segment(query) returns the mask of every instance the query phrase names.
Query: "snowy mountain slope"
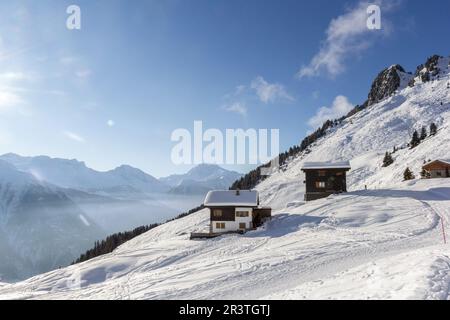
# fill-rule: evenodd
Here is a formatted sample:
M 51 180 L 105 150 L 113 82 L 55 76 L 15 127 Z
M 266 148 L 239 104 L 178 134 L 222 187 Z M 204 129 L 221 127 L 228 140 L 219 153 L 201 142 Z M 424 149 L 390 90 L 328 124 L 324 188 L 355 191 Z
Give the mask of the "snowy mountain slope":
M 437 246 L 436 247 L 424 248 L 410 251 L 393 256 L 384 257 L 354 268 L 349 269 L 319 281 L 311 281 L 289 290 L 264 297 L 266 299 L 286 300 L 291 299 L 353 299 L 358 296 L 367 299 L 391 299 L 400 300 L 409 299 L 446 300 L 450 299 L 449 293 L 450 273 L 450 260 L 447 247 Z M 396 290 L 392 288 L 400 288 Z
M 30 173 L 39 180 L 45 181 L 64 188 L 72 188 L 87 191 L 108 193 L 115 195 L 118 193 L 128 192 L 133 195 L 135 193 L 154 193 L 167 191 L 168 187 L 152 176 L 147 174 L 140 170 L 132 167 L 123 165 L 113 170 L 105 172 L 97 171 L 87 167 L 84 162 L 80 162 L 76 160 L 72 160 L 52 158 L 46 156 L 30 157 L 24 157 L 14 154 L 0 155 L 0 159 L 8 162 L 14 165 L 19 170 Z
M 403 179 L 403 171 L 409 166 L 418 177 L 424 160 L 442 158 L 450 158 L 450 152 L 448 148 L 450 144 L 450 89 L 448 84 L 450 80 L 449 58 L 439 58 L 440 72 L 435 76 L 435 80 L 423 83 L 418 81 L 413 87 L 407 86 L 386 99 L 374 104 L 344 120 L 341 126 L 333 128 L 310 148 L 310 154 L 302 153 L 288 164 L 286 170 L 269 177 L 256 188 L 264 195 L 264 201 L 279 207 L 277 200 L 279 194 L 292 193 L 292 201 L 298 201 L 304 190 L 304 175 L 301 170 L 303 163 L 310 161 L 335 161 L 350 160 L 352 168 L 348 175 L 348 190 L 358 190 L 368 188 L 377 188 L 388 187 Z M 429 137 L 414 149 L 410 149 L 405 145 L 410 142 L 414 130 L 420 130 L 423 125 L 428 129 L 432 122 L 436 123 L 439 129 L 435 136 Z M 386 151 L 392 151 L 394 147 L 403 148 L 393 154 L 395 162 L 387 168 L 381 168 L 383 158 Z
M 216 165 L 206 164 L 201 164 L 189 170 L 186 174 L 178 175 L 173 175 L 159 179 L 164 183 L 172 187 L 170 192 L 174 194 L 206 194 L 209 190 L 220 189 L 228 189 L 234 181 L 235 181 L 243 175 L 234 171 L 227 170 Z
M 449 247 L 442 245 L 442 236 L 437 208 L 446 207 L 445 216 L 447 220 L 445 226 L 449 228 L 450 182 L 443 179 L 403 183 L 391 190 L 360 191 L 316 201 L 294 208 L 286 208 L 277 212 L 265 228 L 242 235 L 230 235 L 207 241 L 189 241 L 189 232 L 206 227 L 209 215 L 203 210 L 185 218 L 162 225 L 126 243 L 112 253 L 81 264 L 34 277 L 25 281 L 0 288 L 0 298 L 61 299 L 212 299 L 304 298 L 344 297 L 349 298 L 446 298 L 449 294 L 448 286 L 442 285 L 447 280 Z M 341 274 L 350 280 L 342 283 Z
M 92 245 L 94 241 L 104 236 L 104 232 L 78 207 L 69 199 L 61 189 L 38 181 L 29 174 L 17 170 L 12 165 L 0 160 L 0 254 L 2 258 L 0 262 L 0 277 L 4 280 L 22 279 L 38 273 L 45 272 L 69 263 L 77 256 Z

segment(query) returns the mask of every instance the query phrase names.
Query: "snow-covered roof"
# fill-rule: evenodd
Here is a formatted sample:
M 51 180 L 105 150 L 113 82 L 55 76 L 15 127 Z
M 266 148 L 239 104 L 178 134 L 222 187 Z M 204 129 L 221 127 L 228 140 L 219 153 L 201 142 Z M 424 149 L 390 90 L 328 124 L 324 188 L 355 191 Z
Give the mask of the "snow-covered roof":
M 238 192 L 235 190 L 217 190 L 213 191 L 209 191 L 205 198 L 204 205 L 205 207 L 214 206 L 258 206 L 258 192 L 254 190 L 241 190 Z
M 438 162 L 444 163 L 448 165 L 450 165 L 450 159 L 437 159 L 432 161 L 431 161 L 425 164 L 424 167 L 425 167 L 433 163 Z
M 303 170 L 320 169 L 350 169 L 350 162 L 348 161 L 344 161 L 342 162 L 305 162 L 302 167 L 301 169 Z
M 437 160 L 445 163 L 450 165 L 450 159 L 437 159 Z

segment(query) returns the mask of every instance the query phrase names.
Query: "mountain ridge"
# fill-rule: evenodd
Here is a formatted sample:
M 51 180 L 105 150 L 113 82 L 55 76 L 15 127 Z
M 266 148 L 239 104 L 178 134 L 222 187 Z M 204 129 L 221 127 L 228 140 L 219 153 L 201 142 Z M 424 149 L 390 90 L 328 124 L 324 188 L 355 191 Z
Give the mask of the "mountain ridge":
M 167 177 L 160 178 L 159 180 L 172 187 L 169 192 L 176 194 L 206 194 L 206 192 L 212 189 L 228 189 L 236 179 L 243 175 L 235 171 L 231 171 L 214 164 L 201 164 L 191 169 L 185 174 L 181 174 L 171 175 Z

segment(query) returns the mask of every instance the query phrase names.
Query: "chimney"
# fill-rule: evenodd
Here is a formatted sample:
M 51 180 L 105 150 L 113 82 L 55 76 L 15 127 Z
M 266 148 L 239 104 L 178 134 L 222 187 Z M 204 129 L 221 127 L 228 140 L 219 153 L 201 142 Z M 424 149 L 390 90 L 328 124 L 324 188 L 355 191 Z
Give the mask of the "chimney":
M 240 194 L 240 190 L 238 189 L 236 189 L 236 196 L 239 196 Z

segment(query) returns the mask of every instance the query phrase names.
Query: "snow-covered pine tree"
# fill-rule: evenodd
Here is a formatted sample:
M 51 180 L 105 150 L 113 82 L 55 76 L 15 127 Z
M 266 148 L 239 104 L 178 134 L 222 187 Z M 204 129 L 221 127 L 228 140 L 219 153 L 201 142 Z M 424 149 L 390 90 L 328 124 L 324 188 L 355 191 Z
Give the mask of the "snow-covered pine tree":
M 420 139 L 420 140 L 424 140 L 427 136 L 427 131 L 425 126 L 423 126 L 421 130 Z
M 416 147 L 416 146 L 420 144 L 420 140 L 419 135 L 416 129 L 413 134 L 412 139 L 410 143 L 411 150 L 412 149 Z
M 422 168 L 421 172 L 420 173 L 422 179 L 426 179 L 431 177 L 430 176 L 429 172 Z
M 415 179 L 415 177 L 413 173 L 409 168 L 410 167 L 407 167 L 404 172 L 403 177 L 404 175 L 404 181 L 406 181 L 410 180 Z
M 435 123 L 433 123 L 435 122 L 431 123 L 430 128 L 430 136 L 434 136 L 437 132 L 437 127 Z
M 383 164 L 382 167 L 387 167 L 393 163 L 394 161 L 391 154 L 392 153 L 386 152 L 383 160 Z

